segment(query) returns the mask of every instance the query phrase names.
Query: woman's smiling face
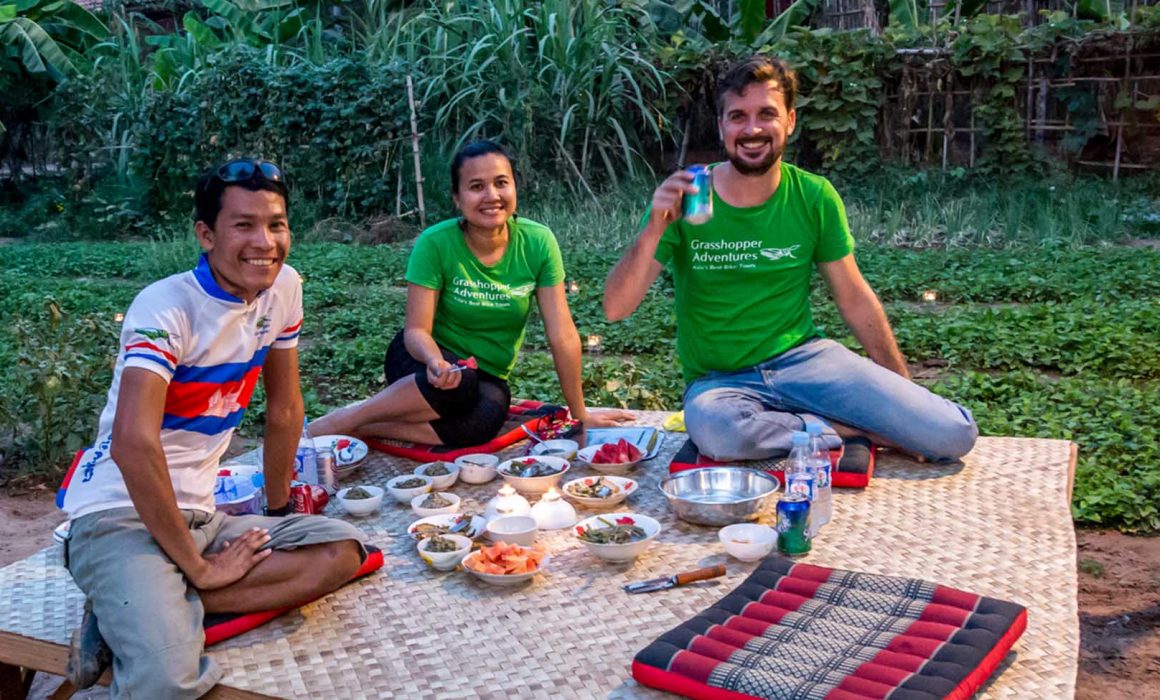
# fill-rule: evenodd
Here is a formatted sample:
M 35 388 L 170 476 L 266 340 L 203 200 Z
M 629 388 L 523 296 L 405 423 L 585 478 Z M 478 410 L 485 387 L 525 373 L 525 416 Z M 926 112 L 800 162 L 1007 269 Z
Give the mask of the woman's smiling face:
M 470 226 L 482 229 L 496 229 L 506 224 L 515 211 L 517 203 L 515 180 L 510 161 L 503 154 L 487 153 L 464 161 L 459 172 L 458 192 L 453 193 L 453 200 Z

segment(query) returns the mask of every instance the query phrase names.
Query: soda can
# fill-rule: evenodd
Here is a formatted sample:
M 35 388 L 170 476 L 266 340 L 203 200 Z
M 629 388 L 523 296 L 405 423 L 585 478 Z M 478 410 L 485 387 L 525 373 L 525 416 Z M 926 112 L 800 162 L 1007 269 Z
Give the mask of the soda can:
M 779 499 L 776 509 L 777 518 L 776 529 L 778 534 L 777 543 L 779 552 L 788 556 L 799 556 L 808 553 L 812 546 L 810 530 L 810 502 L 807 497 L 799 493 L 787 493 Z
M 337 454 L 333 447 L 328 447 L 317 451 L 316 458 L 317 468 L 320 484 L 326 491 L 327 495 L 334 495 L 337 489 L 336 484 L 337 478 L 336 474 L 337 458 Z
M 705 223 L 713 217 L 712 188 L 712 177 L 710 167 L 703 165 L 692 165 L 687 168 L 687 172 L 694 176 L 693 184 L 699 191 L 695 194 L 684 193 L 683 198 L 683 216 L 685 220 L 692 224 L 700 225 Z
M 299 481 L 291 481 L 290 498 L 295 513 L 314 514 L 317 512 L 313 493 L 310 485 Z

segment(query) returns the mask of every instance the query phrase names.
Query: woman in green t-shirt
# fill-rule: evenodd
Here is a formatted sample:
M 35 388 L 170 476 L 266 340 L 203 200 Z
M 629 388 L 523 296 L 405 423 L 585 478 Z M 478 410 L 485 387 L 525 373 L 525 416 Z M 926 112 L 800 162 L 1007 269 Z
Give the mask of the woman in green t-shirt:
M 390 343 L 385 360 L 386 389 L 361 403 L 334 412 L 310 424 L 311 434 L 344 434 L 457 446 L 482 444 L 495 437 L 505 421 L 511 398 L 507 382 L 523 341 L 533 295 L 539 307 L 562 391 L 573 417 L 588 427 L 616 426 L 632 419 L 631 413 L 616 410 L 590 411 L 585 406 L 581 383 L 581 343 L 564 295 L 564 269 L 558 244 L 547 226 L 516 216 L 516 181 L 510 155 L 494 141 L 476 141 L 461 148 L 451 164 L 452 199 L 463 216 L 428 227 L 417 239 L 407 267 L 408 293 L 405 326 Z

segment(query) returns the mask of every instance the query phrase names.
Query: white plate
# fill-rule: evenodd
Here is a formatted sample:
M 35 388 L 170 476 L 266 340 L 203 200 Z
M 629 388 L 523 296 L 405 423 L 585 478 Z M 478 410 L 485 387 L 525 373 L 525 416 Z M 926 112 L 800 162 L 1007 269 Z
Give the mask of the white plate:
M 664 443 L 666 435 L 664 431 L 657 428 L 646 426 L 624 426 L 613 428 L 596 428 L 586 431 L 586 445 L 590 446 L 608 443 L 615 443 L 622 438 L 642 451 L 642 461 L 647 461 L 656 457 Z
M 353 467 L 363 461 L 367 456 L 369 451 L 366 443 L 359 439 L 354 437 L 338 435 L 315 436 L 314 441 L 317 449 L 326 449 L 334 446 L 337 456 L 337 468 L 341 469 Z
M 414 531 L 419 524 L 428 523 L 436 525 L 448 526 L 459 518 L 460 514 L 445 514 L 425 517 L 415 521 L 408 526 L 408 533 L 415 538 Z M 450 534 L 462 534 L 474 539 L 482 534 L 485 530 L 487 524 L 485 519 L 479 516 L 472 516 L 470 528 L 470 532 L 452 533 Z
M 54 541 L 62 544 L 68 537 L 70 529 L 70 521 L 66 521 L 55 528 L 52 533 Z
M 584 477 L 565 482 L 562 486 L 561 491 L 567 498 L 592 508 L 606 508 L 618 505 L 637 492 L 638 485 L 636 481 L 628 478 L 606 475 L 598 477 Z M 582 497 L 575 494 L 571 491 L 571 485 L 576 484 L 589 485 L 598 478 L 603 478 L 606 482 L 617 485 L 620 489 L 611 496 L 606 498 Z

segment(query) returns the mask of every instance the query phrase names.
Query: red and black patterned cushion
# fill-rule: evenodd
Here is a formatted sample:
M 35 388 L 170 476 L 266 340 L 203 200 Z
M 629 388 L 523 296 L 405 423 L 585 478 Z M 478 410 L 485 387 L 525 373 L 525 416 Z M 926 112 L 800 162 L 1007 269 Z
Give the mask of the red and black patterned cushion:
M 841 459 L 841 450 L 831 451 L 831 462 L 833 466 L 832 479 L 833 486 L 843 488 L 866 488 L 873 474 L 876 456 L 876 449 L 870 445 L 868 460 L 852 465 Z M 720 465 L 724 463 L 712 460 L 700 454 L 695 444 L 690 438 L 678 451 L 670 464 L 670 473 L 696 468 Z M 780 466 L 781 458 L 748 462 L 729 462 L 730 465 L 740 465 L 764 470 L 775 476 L 784 484 L 784 472 Z
M 711 608 L 666 633 L 636 655 L 633 664 L 633 677 L 643 684 L 693 698 L 762 698 L 774 700 L 859 700 L 888 697 L 892 700 L 964 699 L 971 697 L 991 674 L 1026 627 L 1026 609 L 1014 603 L 984 597 L 920 580 L 859 573 L 798 563 L 774 554 L 736 589 Z
M 509 409 L 507 420 L 497 436 L 485 444 L 465 447 L 453 447 L 398 441 L 366 440 L 368 446 L 383 452 L 422 462 L 441 460 L 452 460 L 463 455 L 475 453 L 494 453 L 528 437 L 522 428 L 526 427 L 534 432 L 542 432 L 551 425 L 565 421 L 568 415 L 567 409 L 559 406 L 535 401 L 515 399 Z

